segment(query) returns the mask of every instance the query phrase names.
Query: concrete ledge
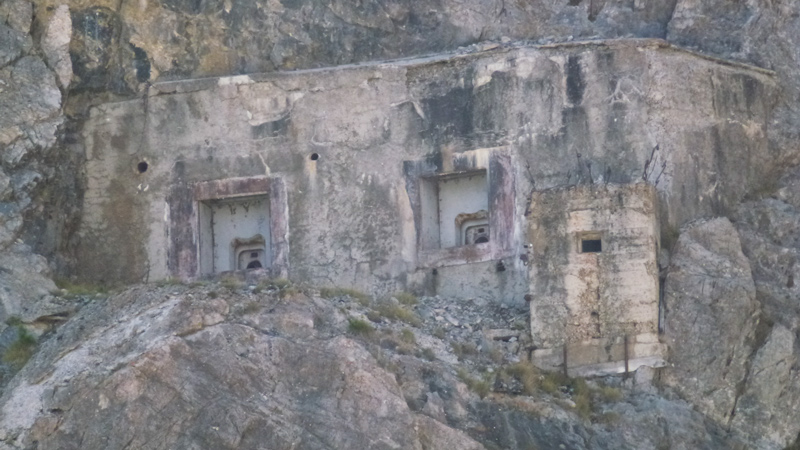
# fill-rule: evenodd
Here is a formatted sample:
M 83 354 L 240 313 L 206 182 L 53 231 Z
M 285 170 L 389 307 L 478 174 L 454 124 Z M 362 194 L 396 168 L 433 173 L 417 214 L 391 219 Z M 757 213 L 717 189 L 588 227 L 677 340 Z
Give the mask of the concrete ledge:
M 565 356 L 567 365 L 567 373 L 571 376 L 593 376 L 624 373 L 626 368 L 625 352 L 625 344 L 622 338 L 614 339 L 593 339 L 577 343 L 568 344 L 565 351 L 564 347 L 535 350 L 532 354 L 531 361 L 538 368 L 550 371 L 563 371 Z M 628 341 L 627 362 L 628 372 L 632 372 L 643 366 L 656 368 L 666 366 L 667 344 L 653 341 L 653 334 L 643 334 L 630 337 Z

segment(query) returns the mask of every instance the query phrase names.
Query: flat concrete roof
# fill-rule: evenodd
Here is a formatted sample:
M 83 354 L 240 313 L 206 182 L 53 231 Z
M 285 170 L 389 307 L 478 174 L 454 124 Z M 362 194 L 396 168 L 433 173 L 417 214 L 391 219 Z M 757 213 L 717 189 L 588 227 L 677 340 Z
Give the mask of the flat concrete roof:
M 633 48 L 658 50 L 681 53 L 728 67 L 769 77 L 776 77 L 774 71 L 741 62 L 715 57 L 674 45 L 662 39 L 648 38 L 618 38 L 538 44 L 526 42 L 514 42 L 506 43 L 490 42 L 478 43 L 450 52 L 389 60 L 371 61 L 345 65 L 287 71 L 266 72 L 226 76 L 154 82 L 148 92 L 150 96 L 164 94 L 192 92 L 214 88 L 220 86 L 258 83 L 288 77 L 312 74 L 373 68 L 379 69 L 384 68 L 418 67 L 446 62 L 503 54 L 518 50 L 564 50 L 589 48 L 626 49 Z

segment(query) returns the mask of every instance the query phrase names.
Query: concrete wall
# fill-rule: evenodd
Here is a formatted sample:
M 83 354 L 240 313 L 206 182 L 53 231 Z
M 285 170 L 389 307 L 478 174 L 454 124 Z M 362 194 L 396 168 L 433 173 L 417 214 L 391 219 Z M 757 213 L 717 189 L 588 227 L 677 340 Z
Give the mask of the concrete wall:
M 78 258 L 84 262 L 76 275 L 96 282 L 119 283 L 191 275 L 198 265 L 178 263 L 193 252 L 174 249 L 176 239 L 188 246 L 199 239 L 192 227 L 174 225 L 198 220 L 196 210 L 171 207 L 177 198 L 187 198 L 195 183 L 232 177 L 263 177 L 280 180 L 285 189 L 285 268 L 289 277 L 322 285 L 345 285 L 376 293 L 404 289 L 436 293 L 473 293 L 507 302 L 520 302 L 528 287 L 528 270 L 523 264 L 528 193 L 556 186 L 641 180 L 657 185 L 662 223 L 673 227 L 700 216 L 715 215 L 743 197 L 768 166 L 766 126 L 775 91 L 770 73 L 704 58 L 650 39 L 536 47 L 498 48 L 489 51 L 326 69 L 172 82 L 153 85 L 146 99 L 101 105 L 93 109 L 82 130 L 88 180 Z M 422 247 L 421 179 L 458 171 L 483 169 L 487 172 L 491 242 L 429 252 Z M 141 174 L 136 167 L 145 160 L 149 169 Z M 503 260 L 506 271 L 495 271 L 497 260 Z
M 635 369 L 640 365 L 660 366 L 664 364 L 665 350 L 658 342 L 659 296 L 659 278 L 657 262 L 659 239 L 656 190 L 649 184 L 640 183 L 632 185 L 588 185 L 534 192 L 531 199 L 528 231 L 531 295 L 531 332 L 534 346 L 533 363 L 546 368 L 555 368 L 567 361 L 567 366 L 573 373 L 618 372 Z M 581 244 L 585 238 L 602 244 L 587 252 Z

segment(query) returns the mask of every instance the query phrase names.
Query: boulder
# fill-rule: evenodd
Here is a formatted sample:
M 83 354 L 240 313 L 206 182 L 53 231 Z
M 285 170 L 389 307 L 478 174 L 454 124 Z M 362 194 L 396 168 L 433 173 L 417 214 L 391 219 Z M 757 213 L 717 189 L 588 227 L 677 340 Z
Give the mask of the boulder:
M 728 219 L 719 218 L 694 224 L 682 232 L 673 253 L 664 291 L 665 315 L 665 339 L 669 347 L 669 366 L 664 369 L 662 380 L 709 417 L 722 424 L 729 423 L 735 406 L 739 387 L 746 377 L 748 359 L 752 352 L 758 318 L 759 305 L 755 298 L 755 288 L 748 261 L 742 252 L 738 234 Z

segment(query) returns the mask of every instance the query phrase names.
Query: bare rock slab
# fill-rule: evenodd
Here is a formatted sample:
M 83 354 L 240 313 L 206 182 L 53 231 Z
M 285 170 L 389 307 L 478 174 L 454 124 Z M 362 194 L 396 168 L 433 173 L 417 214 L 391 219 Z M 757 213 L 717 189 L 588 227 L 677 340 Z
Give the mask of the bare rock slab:
M 769 449 L 786 447 L 795 439 L 800 431 L 800 423 L 797 419 L 800 415 L 800 372 L 796 366 L 798 354 L 794 352 L 795 336 L 789 329 L 776 324 L 771 331 L 765 343 L 757 352 L 751 366 L 750 373 L 744 393 L 739 399 L 736 405 L 735 416 L 732 421 L 732 428 L 740 434 L 756 437 L 757 448 Z
M 665 338 L 669 346 L 669 359 L 672 365 L 665 369 L 663 380 L 675 389 L 702 412 L 722 424 L 729 422 L 737 400 L 737 386 L 745 379 L 747 362 L 752 350 L 759 306 L 748 260 L 742 252 L 738 234 L 728 219 L 718 218 L 694 225 L 682 233 L 675 248 L 665 286 L 666 320 Z

